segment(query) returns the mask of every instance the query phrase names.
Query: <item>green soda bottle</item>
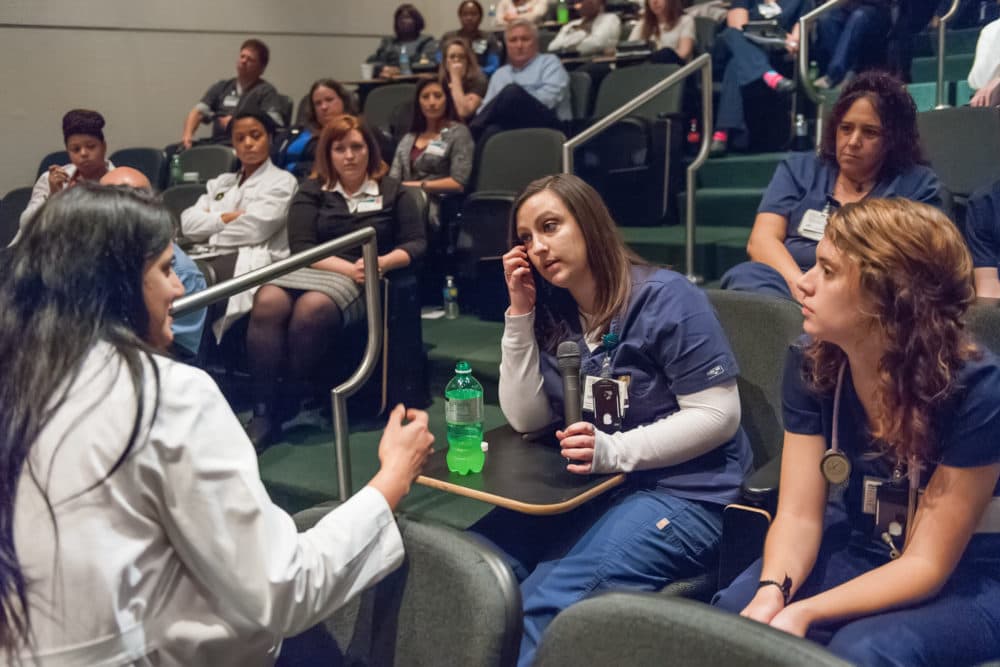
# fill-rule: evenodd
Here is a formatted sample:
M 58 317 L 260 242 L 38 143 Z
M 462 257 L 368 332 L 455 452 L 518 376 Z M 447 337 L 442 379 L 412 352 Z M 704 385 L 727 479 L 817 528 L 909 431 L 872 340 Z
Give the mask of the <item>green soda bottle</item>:
M 456 375 L 450 380 L 445 389 L 445 404 L 448 448 L 446 459 L 449 470 L 463 475 L 481 472 L 485 459 L 485 454 L 482 449 L 483 433 L 483 387 L 472 375 L 470 365 L 464 361 L 459 361 L 456 365 Z
M 559 0 L 557 6 L 557 23 L 560 25 L 564 25 L 569 22 L 570 14 L 567 0 Z

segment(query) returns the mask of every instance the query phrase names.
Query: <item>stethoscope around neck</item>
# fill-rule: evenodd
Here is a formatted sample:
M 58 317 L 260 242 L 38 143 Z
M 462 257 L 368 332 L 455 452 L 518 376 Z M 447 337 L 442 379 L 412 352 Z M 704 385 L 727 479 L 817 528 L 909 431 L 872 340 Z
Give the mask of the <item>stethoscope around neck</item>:
M 844 374 L 848 363 L 844 362 L 839 367 L 834 397 L 830 447 L 824 455 L 820 464 L 820 471 L 826 481 L 833 486 L 846 487 L 851 474 L 851 464 L 849 459 L 839 448 L 839 420 Z M 906 474 L 909 481 L 906 528 L 903 549 L 909 542 L 912 532 L 920 481 L 920 469 L 919 460 L 916 455 L 910 455 Z M 882 539 L 890 548 L 891 558 L 897 558 L 903 550 L 896 548 L 894 540 L 901 535 L 887 531 L 882 534 Z M 893 483 L 904 475 L 901 466 L 897 465 L 893 473 Z

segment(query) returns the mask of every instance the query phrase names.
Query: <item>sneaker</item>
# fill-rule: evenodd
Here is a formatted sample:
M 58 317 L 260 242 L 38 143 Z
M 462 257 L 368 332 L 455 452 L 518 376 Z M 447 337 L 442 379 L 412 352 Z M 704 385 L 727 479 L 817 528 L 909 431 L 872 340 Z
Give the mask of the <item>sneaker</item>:
M 776 83 L 774 90 L 780 94 L 787 94 L 795 91 L 796 87 L 794 80 L 784 77 Z
M 829 90 L 832 86 L 830 79 L 826 76 L 822 76 L 813 82 L 814 87 L 821 90 Z
M 711 142 L 710 149 L 710 156 L 721 156 L 727 153 L 727 142 L 723 140 L 713 138 Z

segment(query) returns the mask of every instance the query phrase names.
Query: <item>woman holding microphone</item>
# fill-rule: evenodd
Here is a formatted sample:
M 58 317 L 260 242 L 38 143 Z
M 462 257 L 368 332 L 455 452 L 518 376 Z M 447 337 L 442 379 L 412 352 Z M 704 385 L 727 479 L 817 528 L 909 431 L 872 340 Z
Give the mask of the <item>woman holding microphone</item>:
M 648 265 L 626 248 L 600 196 L 586 183 L 573 175 L 556 175 L 533 181 L 514 204 L 511 235 L 514 246 L 502 259 L 512 305 L 506 313 L 499 386 L 500 404 L 509 423 L 520 432 L 541 430 L 561 418 L 565 398 L 555 352 L 561 341 L 579 345 L 584 383 L 583 419 L 555 431 L 570 473 L 578 474 L 624 472 L 629 478 L 621 488 L 564 515 L 534 518 L 498 508 L 471 529 L 502 549 L 521 582 L 525 617 L 519 664 L 530 665 L 542 633 L 559 611 L 594 593 L 611 589 L 653 590 L 703 571 L 716 559 L 724 505 L 737 497 L 739 486 L 752 465 L 748 443 L 739 425 L 738 369 L 718 321 L 704 294 L 679 274 Z M 596 381 L 613 388 L 611 399 L 591 385 Z

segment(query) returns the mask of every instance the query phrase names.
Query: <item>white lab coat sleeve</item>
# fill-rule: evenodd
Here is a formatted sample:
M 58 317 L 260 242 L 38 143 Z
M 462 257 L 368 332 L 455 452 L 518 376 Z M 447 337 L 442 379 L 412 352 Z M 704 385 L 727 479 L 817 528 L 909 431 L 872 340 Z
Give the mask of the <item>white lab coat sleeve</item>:
M 205 242 L 213 235 L 221 231 L 225 226 L 221 219 L 221 213 L 212 211 L 210 207 L 210 196 L 213 183 L 210 182 L 207 192 L 199 197 L 196 203 L 184 210 L 181 214 L 181 227 L 184 237 L 196 242 Z
M 387 502 L 377 490 L 367 486 L 304 533 L 299 534 L 291 517 L 272 503 L 260 479 L 255 451 L 217 386 L 201 370 L 175 365 L 161 366 L 168 392 L 162 393 L 148 448 L 144 448 L 144 471 L 171 544 L 207 593 L 216 597 L 218 605 L 232 610 L 249 622 L 282 637 L 296 634 L 323 620 L 358 592 L 373 584 L 399 565 L 404 554 L 401 537 Z

